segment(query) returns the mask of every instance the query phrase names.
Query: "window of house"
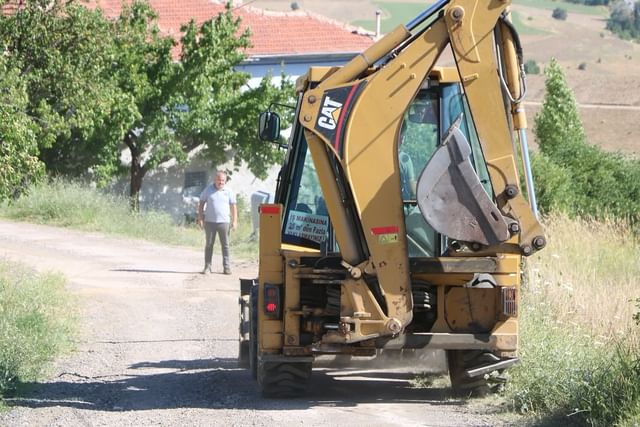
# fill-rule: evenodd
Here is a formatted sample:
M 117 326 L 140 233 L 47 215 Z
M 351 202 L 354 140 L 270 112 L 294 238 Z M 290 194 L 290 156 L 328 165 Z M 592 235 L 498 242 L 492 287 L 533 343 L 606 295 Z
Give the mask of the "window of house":
M 185 181 L 183 189 L 183 194 L 186 196 L 190 196 L 199 197 L 201 191 L 205 188 L 206 184 L 206 171 L 191 171 L 189 172 L 185 172 Z

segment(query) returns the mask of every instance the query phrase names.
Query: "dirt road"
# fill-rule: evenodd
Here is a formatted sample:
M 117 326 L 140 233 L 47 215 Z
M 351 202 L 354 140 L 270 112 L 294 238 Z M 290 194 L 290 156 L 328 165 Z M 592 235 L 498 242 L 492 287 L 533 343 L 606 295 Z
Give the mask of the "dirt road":
M 8 401 L 15 408 L 0 415 L 1 426 L 233 426 L 296 426 L 382 426 L 386 425 L 475 426 L 500 424 L 484 412 L 482 405 L 447 398 L 447 388 L 416 389 L 408 382 L 413 376 L 405 372 L 338 370 L 329 368 L 315 369 L 310 390 L 306 396 L 290 400 L 263 399 L 256 390 L 250 373 L 236 367 L 239 277 L 254 277 L 257 270 L 255 263 L 235 262 L 232 276 L 199 274 L 202 252 L 50 227 L 0 221 L 0 258 L 23 262 L 40 271 L 61 271 L 68 279 L 68 290 L 76 296 L 81 318 L 81 335 L 76 351 L 56 362 L 50 379 L 34 385 L 26 396 Z

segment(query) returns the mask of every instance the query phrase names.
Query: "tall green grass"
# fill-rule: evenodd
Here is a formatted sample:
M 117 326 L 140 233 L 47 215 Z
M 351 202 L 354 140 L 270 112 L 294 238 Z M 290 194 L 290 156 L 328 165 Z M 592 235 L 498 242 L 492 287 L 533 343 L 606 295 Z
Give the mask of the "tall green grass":
M 507 398 L 517 411 L 531 415 L 542 425 L 592 425 L 596 426 L 631 425 L 640 421 L 640 326 L 633 321 L 637 308 L 634 300 L 640 296 L 637 282 L 640 272 L 639 244 L 623 221 L 610 221 L 570 220 L 560 215 L 547 220 L 549 245 L 529 262 L 521 302 L 520 334 L 521 340 L 520 354 L 522 363 L 510 370 L 512 379 L 507 389 Z
M 12 390 L 19 382 L 35 380 L 43 375 L 53 358 L 72 347 L 76 321 L 71 299 L 64 289 L 65 279 L 58 274 L 47 274 L 39 275 L 23 266 L 0 259 L 0 399 Z
M 31 187 L 23 196 L 9 204 L 0 205 L 0 216 L 11 219 L 72 228 L 147 240 L 162 243 L 198 248 L 202 248 L 204 244 L 204 233 L 194 225 L 186 226 L 177 226 L 168 214 L 155 211 L 132 212 L 127 198 L 107 194 L 83 184 L 61 180 L 54 180 Z M 231 250 L 234 257 L 249 259 L 257 259 L 257 244 L 251 237 L 252 228 L 249 214 L 240 206 L 239 229 L 231 235 Z M 215 250 L 219 252 L 219 245 L 215 245 Z

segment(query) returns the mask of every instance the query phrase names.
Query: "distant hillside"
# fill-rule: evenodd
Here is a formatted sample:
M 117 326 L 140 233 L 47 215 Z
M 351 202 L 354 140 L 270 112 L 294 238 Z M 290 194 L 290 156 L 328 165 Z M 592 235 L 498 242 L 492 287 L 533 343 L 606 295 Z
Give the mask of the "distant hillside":
M 513 7 L 513 21 L 519 30 L 524 46 L 526 60 L 533 59 L 542 67 L 554 56 L 565 68 L 568 82 L 573 89 L 579 103 L 592 105 L 581 109 L 581 115 L 590 142 L 599 145 L 608 150 L 640 154 L 640 127 L 636 125 L 640 120 L 640 101 L 640 45 L 619 39 L 606 30 L 607 9 L 601 6 L 585 6 L 551 0 L 516 0 Z M 387 31 L 402 23 L 406 23 L 430 3 L 421 0 L 387 1 L 361 0 L 301 0 L 296 2 L 302 11 L 308 11 L 373 30 L 376 10 L 383 11 L 382 30 Z M 544 95 L 544 78 L 541 74 L 528 77 L 529 87 L 527 100 L 540 102 Z M 257 0 L 252 2 L 251 6 L 274 10 L 291 10 L 291 0 Z M 551 11 L 558 6 L 568 10 L 567 21 L 559 21 L 551 18 Z M 529 105 L 528 114 L 532 127 L 536 105 Z M 608 108 L 598 108 L 596 104 L 607 104 Z M 610 106 L 621 105 L 619 109 Z

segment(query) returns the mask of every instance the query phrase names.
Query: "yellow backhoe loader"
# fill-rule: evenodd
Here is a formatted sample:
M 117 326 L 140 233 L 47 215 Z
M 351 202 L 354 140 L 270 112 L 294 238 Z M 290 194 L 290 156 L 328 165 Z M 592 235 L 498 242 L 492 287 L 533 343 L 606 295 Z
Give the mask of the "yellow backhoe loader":
M 343 67 L 313 67 L 295 83 L 298 97 L 293 126 L 273 203 L 260 205 L 259 278 L 241 281 L 240 314 L 240 362 L 251 370 L 264 396 L 298 396 L 308 384 L 315 356 L 328 354 L 366 356 L 403 349 L 445 349 L 453 391 L 469 395 L 485 393 L 493 387 L 490 374 L 502 371 L 518 361 L 518 314 L 521 260 L 546 246 L 543 230 L 538 220 L 525 136 L 526 120 L 521 102 L 527 87 L 519 39 L 507 16 L 511 0 L 440 0 L 409 23 L 395 29 Z M 260 139 L 279 142 L 280 118 L 273 110 L 259 116 Z M 448 57 L 452 67 L 440 66 Z

